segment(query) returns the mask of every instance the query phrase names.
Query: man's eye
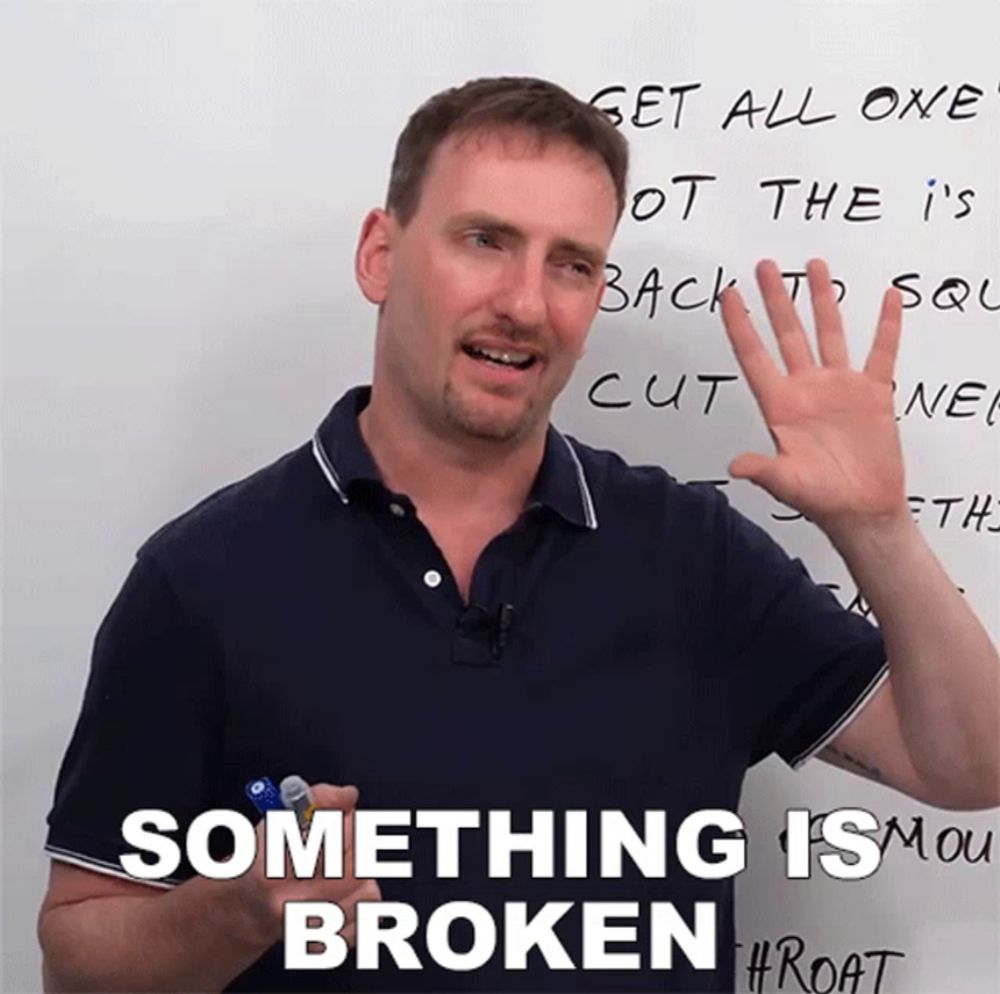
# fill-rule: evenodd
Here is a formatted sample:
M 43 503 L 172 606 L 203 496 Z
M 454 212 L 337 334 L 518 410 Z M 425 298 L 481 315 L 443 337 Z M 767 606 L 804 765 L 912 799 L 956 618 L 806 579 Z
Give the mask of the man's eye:
M 496 246 L 496 241 L 493 236 L 485 232 L 478 231 L 480 232 L 471 232 L 470 237 L 476 245 Z
M 590 279 L 593 274 L 592 268 L 588 263 L 576 261 L 571 261 L 566 264 L 572 271 L 574 276 L 586 279 Z

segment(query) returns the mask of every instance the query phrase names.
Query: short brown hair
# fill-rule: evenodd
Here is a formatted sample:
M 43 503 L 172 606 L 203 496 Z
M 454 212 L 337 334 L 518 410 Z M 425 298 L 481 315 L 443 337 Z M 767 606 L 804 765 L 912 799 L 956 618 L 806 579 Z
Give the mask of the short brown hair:
M 427 100 L 411 115 L 397 142 L 386 200 L 386 210 L 392 212 L 404 228 L 416 213 L 424 179 L 434 152 L 447 136 L 457 133 L 515 126 L 534 132 L 541 143 L 554 136 L 569 139 L 583 149 L 597 153 L 606 164 L 613 180 L 617 201 L 616 225 L 624 210 L 628 167 L 628 142 L 602 111 L 580 100 L 558 85 L 534 77 L 500 77 L 476 79 L 438 93 Z

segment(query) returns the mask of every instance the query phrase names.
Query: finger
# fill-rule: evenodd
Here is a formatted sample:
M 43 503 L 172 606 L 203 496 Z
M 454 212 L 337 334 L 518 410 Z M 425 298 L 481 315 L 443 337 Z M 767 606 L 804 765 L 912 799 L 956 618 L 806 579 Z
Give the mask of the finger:
M 329 899 L 337 901 L 349 894 L 358 887 L 364 878 L 356 878 L 355 873 L 354 832 L 354 817 L 355 811 L 351 810 L 343 815 L 342 850 L 342 859 L 339 865 L 340 875 L 325 877 L 329 884 Z M 317 865 L 317 877 L 321 872 L 320 867 L 326 867 L 325 838 L 322 856 Z M 286 864 L 289 864 L 289 858 L 286 852 Z
M 353 785 L 343 786 L 319 783 L 309 786 L 316 807 L 333 809 L 346 810 L 356 807 L 359 797 L 359 789 Z
M 902 300 L 900 291 L 895 288 L 888 288 L 884 294 L 873 344 L 863 371 L 879 381 L 888 384 L 892 383 L 901 333 L 902 309 Z
M 354 811 L 352 810 L 344 815 L 343 862 L 345 878 L 355 879 L 355 862 L 354 839 L 355 834 Z
M 806 269 L 820 359 L 823 365 L 836 368 L 849 368 L 848 352 L 840 314 L 833 285 L 826 262 L 822 259 L 812 259 L 807 264 Z
M 355 886 L 354 871 L 354 812 L 359 796 L 359 789 L 353 785 L 343 786 L 324 783 L 317 783 L 309 786 L 315 810 L 338 810 L 343 812 L 342 830 L 343 858 L 343 876 L 337 879 L 341 885 Z M 290 877 L 291 873 L 290 857 L 286 851 L 286 877 Z
M 723 322 L 734 354 L 748 384 L 763 409 L 765 405 L 765 398 L 780 385 L 782 374 L 765 348 L 750 319 L 739 291 L 734 288 L 727 288 L 720 297 Z
M 369 878 L 360 882 L 360 886 L 356 887 L 348 896 L 337 901 L 345 916 L 345 926 L 356 921 L 357 905 L 361 902 L 381 901 L 381 890 L 376 880 Z
M 380 902 L 382 898 L 381 891 L 376 880 L 368 879 L 361 882 L 361 886 L 356 887 L 347 897 L 334 897 L 344 916 L 344 924 L 338 933 L 342 936 L 349 946 L 353 946 L 356 938 L 357 911 L 358 905 L 362 902 Z
M 805 332 L 774 260 L 761 260 L 756 267 L 756 275 L 766 309 L 783 359 L 789 373 L 815 366 L 815 362 Z

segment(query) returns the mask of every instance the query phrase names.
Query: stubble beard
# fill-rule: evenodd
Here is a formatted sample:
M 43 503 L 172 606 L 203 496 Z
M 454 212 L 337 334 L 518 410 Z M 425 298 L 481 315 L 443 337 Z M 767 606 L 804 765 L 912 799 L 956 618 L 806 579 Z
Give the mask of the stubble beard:
M 445 385 L 443 395 L 443 407 L 445 418 L 449 426 L 475 439 L 500 443 L 509 442 L 526 435 L 537 419 L 534 404 L 530 398 L 515 415 L 504 417 L 492 411 L 482 409 L 462 396 L 449 380 Z

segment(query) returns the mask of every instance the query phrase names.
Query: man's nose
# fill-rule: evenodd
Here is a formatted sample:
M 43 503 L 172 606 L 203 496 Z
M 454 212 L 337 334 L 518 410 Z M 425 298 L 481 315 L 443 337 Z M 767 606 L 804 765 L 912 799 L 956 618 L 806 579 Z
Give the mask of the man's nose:
M 495 306 L 499 317 L 506 317 L 515 327 L 536 330 L 545 324 L 547 312 L 545 261 L 526 253 L 512 257 L 504 272 L 502 285 L 496 295 Z

